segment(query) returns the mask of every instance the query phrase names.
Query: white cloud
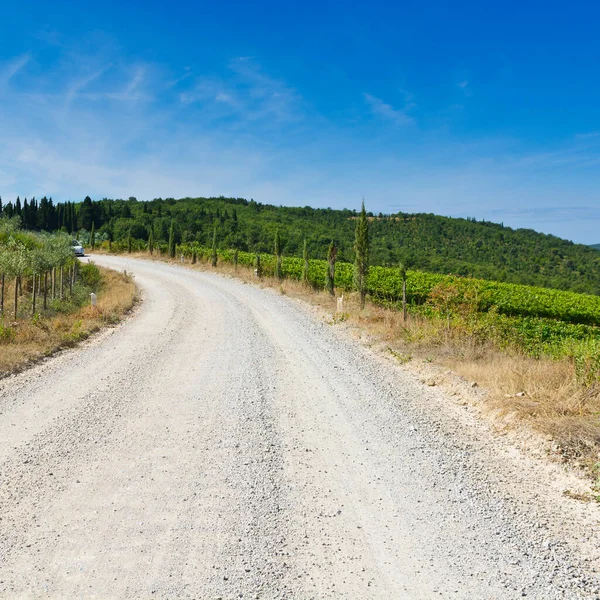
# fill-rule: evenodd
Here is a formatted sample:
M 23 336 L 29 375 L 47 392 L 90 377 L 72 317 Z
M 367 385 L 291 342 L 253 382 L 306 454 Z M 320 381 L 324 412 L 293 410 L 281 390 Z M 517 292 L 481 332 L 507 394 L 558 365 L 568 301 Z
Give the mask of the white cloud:
M 209 112 L 214 112 L 216 117 L 225 115 L 238 118 L 238 125 L 267 120 L 279 123 L 298 121 L 303 117 L 302 102 L 299 94 L 284 82 L 266 74 L 252 57 L 240 57 L 231 61 L 228 66 L 230 74 L 221 78 L 207 77 L 198 77 L 192 90 L 180 93 L 180 101 L 185 104 L 199 103 Z
M 15 75 L 25 67 L 30 60 L 30 54 L 27 53 L 16 58 L 11 61 L 2 69 L 0 69 L 0 85 L 4 85 L 8 83 Z
M 374 114 L 385 119 L 393 122 L 397 125 L 408 125 L 414 123 L 414 119 L 407 113 L 417 105 L 412 102 L 410 95 L 405 93 L 406 98 L 404 107 L 400 109 L 394 107 L 390 104 L 386 103 L 381 99 L 367 93 L 362 95 Z

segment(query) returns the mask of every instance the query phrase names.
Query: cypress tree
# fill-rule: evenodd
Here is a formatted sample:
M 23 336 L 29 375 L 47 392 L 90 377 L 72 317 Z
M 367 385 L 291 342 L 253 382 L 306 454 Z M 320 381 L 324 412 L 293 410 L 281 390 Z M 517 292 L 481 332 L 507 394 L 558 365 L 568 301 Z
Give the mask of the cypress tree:
M 407 275 L 407 271 L 405 263 L 400 263 L 399 268 L 400 275 L 402 280 L 402 302 L 403 320 L 406 321 L 407 317 L 406 293 Z
M 217 265 L 217 230 L 216 225 L 215 223 L 213 230 L 212 250 L 211 251 L 211 263 L 212 267 L 216 267 Z
M 262 268 L 261 264 L 260 255 L 258 252 L 256 255 L 255 269 L 255 273 L 258 278 L 262 278 Z
M 96 223 L 92 222 L 90 237 L 90 245 L 92 250 L 96 249 L 95 248 L 95 224 Z
M 154 238 L 153 227 L 150 227 L 148 239 L 148 251 L 151 256 L 153 255 L 154 247 Z
M 309 265 L 308 251 L 306 238 L 304 238 L 303 247 L 303 261 L 302 282 L 308 286 L 309 281 L 309 277 L 308 273 Z
M 235 248 L 234 251 L 233 259 L 234 263 L 234 268 L 237 273 L 238 266 L 239 252 L 238 248 Z
M 326 286 L 327 289 L 332 296 L 335 295 L 335 264 L 337 257 L 337 249 L 335 245 L 333 239 L 329 245 L 327 258 L 328 264 Z
M 174 227 L 174 223 L 172 219 L 169 234 L 169 244 L 168 242 L 169 250 L 169 255 L 171 259 L 175 258 L 176 252 L 175 242 Z
M 279 229 L 277 229 L 275 234 L 274 251 L 276 258 L 276 265 L 275 274 L 277 278 L 281 280 L 283 278 L 282 269 L 282 262 L 281 241 L 279 231 Z
M 127 245 L 128 253 L 132 253 L 132 242 L 131 229 L 129 229 L 127 237 Z
M 369 243 L 368 222 L 363 199 L 361 211 L 356 223 L 354 252 L 355 250 L 354 273 L 354 283 L 356 288 L 360 295 L 360 301 L 361 309 L 364 309 L 366 296 L 366 282 L 369 266 Z
M 197 254 L 196 249 L 193 249 L 192 254 L 192 259 L 191 263 L 193 264 L 196 264 L 197 260 Z

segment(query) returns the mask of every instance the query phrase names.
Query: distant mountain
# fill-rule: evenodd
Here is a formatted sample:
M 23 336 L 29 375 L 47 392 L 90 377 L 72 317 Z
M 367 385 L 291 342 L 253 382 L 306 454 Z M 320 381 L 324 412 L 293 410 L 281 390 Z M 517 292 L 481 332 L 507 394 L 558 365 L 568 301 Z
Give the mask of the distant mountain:
M 594 244 L 592 245 L 590 246 L 595 249 L 600 250 L 600 244 Z

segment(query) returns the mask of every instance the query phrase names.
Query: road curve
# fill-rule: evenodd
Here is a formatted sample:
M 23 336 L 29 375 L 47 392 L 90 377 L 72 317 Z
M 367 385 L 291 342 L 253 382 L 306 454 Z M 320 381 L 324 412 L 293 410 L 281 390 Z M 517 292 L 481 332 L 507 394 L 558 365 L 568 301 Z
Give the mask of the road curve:
M 64 353 L 20 375 L 0 381 L 0 598 L 276 598 L 287 599 L 564 598 L 596 597 L 598 586 L 587 551 L 597 543 L 597 529 L 584 528 L 587 508 L 574 502 L 557 505 L 558 491 L 508 446 L 489 442 L 489 431 L 431 388 L 423 386 L 410 375 L 352 343 L 283 296 L 217 275 L 119 257 L 96 257 L 98 263 L 133 272 L 145 298 L 135 317 L 75 350 Z

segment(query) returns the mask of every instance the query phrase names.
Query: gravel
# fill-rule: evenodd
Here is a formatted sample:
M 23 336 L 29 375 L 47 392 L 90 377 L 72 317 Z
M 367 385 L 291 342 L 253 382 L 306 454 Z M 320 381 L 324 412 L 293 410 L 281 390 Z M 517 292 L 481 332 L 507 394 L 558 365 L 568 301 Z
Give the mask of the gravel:
M 0 384 L 0 598 L 273 598 L 288 599 L 495 598 L 598 598 L 598 508 L 563 496 L 565 481 L 559 471 L 525 456 L 437 389 L 420 383 L 415 376 L 353 342 L 290 299 L 219 275 L 119 257 L 96 257 L 97 263 L 134 273 L 145 299 L 133 319 Z

